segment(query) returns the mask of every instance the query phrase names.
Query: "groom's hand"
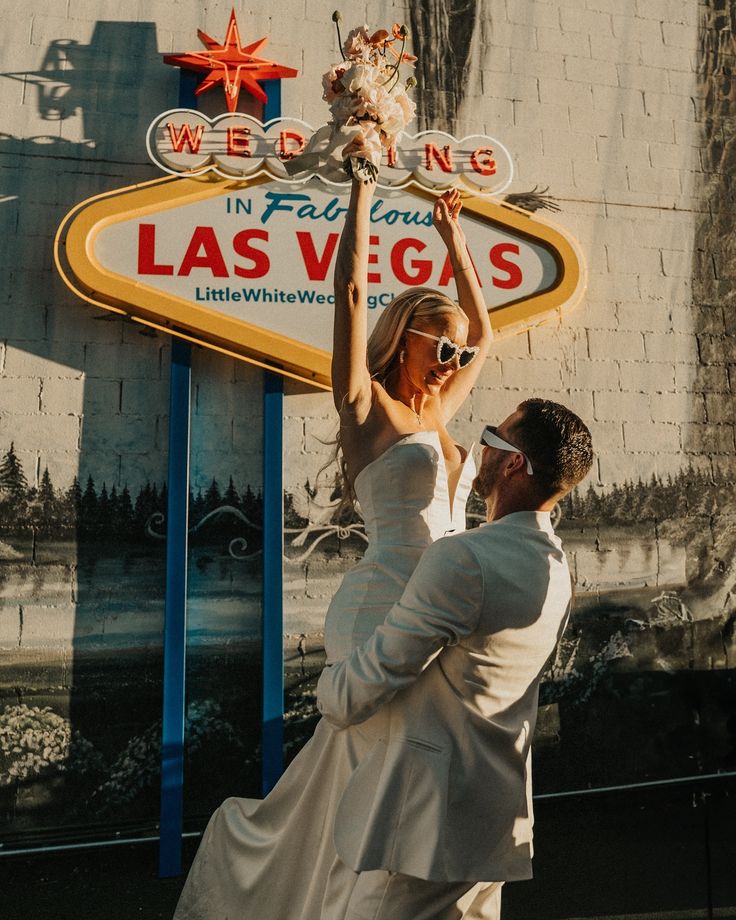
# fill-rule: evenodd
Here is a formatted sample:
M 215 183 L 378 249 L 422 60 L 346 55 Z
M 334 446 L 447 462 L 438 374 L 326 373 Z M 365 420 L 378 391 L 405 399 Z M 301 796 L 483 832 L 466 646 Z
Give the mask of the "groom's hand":
M 474 554 L 460 537 L 447 537 L 437 541 L 425 551 L 400 600 L 389 612 L 385 621 L 365 644 L 356 648 L 349 657 L 324 670 L 317 684 L 317 708 L 328 721 L 339 728 L 365 721 L 400 690 L 412 684 L 446 645 L 453 645 L 476 628 L 479 619 L 484 588 L 482 571 Z

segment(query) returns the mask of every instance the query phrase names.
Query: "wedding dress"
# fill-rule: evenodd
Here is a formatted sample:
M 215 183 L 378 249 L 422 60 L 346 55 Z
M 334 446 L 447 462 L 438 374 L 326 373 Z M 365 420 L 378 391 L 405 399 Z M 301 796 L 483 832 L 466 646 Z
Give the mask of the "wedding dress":
M 211 817 L 178 904 L 174 920 L 320 920 L 328 872 L 336 857 L 331 830 L 342 792 L 357 763 L 385 733 L 385 722 L 380 710 L 371 719 L 348 730 L 337 731 L 321 719 L 314 733 L 265 800 L 228 798 Z M 369 543 L 363 559 L 347 572 L 328 609 L 325 626 L 325 646 L 328 663 L 343 658 L 369 638 L 401 594 L 424 549 L 437 538 L 465 529 L 465 506 L 474 474 L 471 451 L 467 453 L 451 507 L 446 467 L 437 431 L 421 431 L 403 437 L 357 474 L 355 485 Z

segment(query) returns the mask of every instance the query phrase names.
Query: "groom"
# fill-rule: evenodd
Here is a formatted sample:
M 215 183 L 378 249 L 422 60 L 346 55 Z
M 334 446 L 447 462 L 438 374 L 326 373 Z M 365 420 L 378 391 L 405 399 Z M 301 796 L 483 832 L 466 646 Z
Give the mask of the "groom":
M 331 871 L 322 920 L 440 920 L 499 917 L 501 883 L 531 877 L 532 829 L 530 746 L 537 713 L 538 689 L 543 669 L 566 623 L 572 585 L 565 556 L 550 520 L 550 511 L 589 471 L 593 458 L 590 432 L 569 409 L 548 400 L 529 399 L 497 427 L 487 426 L 482 435 L 483 458 L 473 489 L 486 501 L 487 523 L 474 530 L 437 541 L 427 549 L 402 596 L 372 638 L 343 661 L 324 670 L 318 685 L 318 709 L 335 728 L 368 732 L 377 717 L 383 727 L 368 754 L 356 768 L 341 799 L 333 830 L 338 858 Z

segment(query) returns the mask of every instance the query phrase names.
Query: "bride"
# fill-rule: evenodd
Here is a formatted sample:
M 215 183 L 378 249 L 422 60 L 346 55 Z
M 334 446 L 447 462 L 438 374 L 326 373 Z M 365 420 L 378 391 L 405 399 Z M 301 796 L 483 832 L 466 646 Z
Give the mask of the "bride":
M 465 504 L 474 473 L 470 452 L 454 442 L 446 427 L 468 395 L 480 371 L 492 339 L 491 326 L 459 220 L 461 204 L 457 191 L 446 192 L 433 206 L 433 223 L 447 249 L 457 286 L 459 306 L 444 294 L 425 288 L 408 289 L 390 303 L 367 338 L 367 281 L 371 207 L 375 185 L 354 180 L 335 270 L 335 313 L 332 370 L 333 397 L 339 416 L 338 442 L 347 492 L 359 501 L 369 542 L 364 558 L 347 573 L 328 609 L 325 626 L 325 646 L 328 663 L 344 657 L 371 635 L 397 600 L 425 548 L 437 538 L 464 528 Z M 323 912 L 336 911 L 339 892 L 330 892 L 326 881 L 336 857 L 332 828 L 343 789 L 359 761 L 386 733 L 381 711 L 365 723 L 337 732 L 324 720 L 265 800 L 228 798 L 209 822 L 180 899 L 174 920 L 222 920 L 239 917 L 263 920 L 319 920 Z M 362 156 L 364 139 L 358 134 L 343 154 Z

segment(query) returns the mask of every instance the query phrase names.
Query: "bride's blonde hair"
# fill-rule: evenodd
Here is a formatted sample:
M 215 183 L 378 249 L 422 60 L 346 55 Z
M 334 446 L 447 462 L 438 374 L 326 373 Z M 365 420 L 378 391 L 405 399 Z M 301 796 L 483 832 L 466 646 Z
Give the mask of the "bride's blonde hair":
M 416 323 L 424 330 L 433 320 L 443 316 L 458 316 L 468 321 L 467 315 L 457 303 L 444 294 L 430 288 L 420 287 L 406 290 L 396 297 L 385 309 L 379 318 L 367 342 L 367 364 L 370 376 L 384 386 L 399 369 L 401 351 L 404 346 L 404 335 L 407 329 Z M 341 445 L 341 433 L 339 429 L 335 441 L 336 446 L 334 458 L 338 462 L 339 472 L 337 486 L 342 495 L 334 516 L 339 519 L 353 510 L 356 497 L 348 477 Z M 331 459 L 323 469 L 331 464 Z
M 383 312 L 379 318 L 368 340 L 367 347 L 367 364 L 371 377 L 382 383 L 397 368 L 404 334 L 407 328 L 416 321 L 423 330 L 434 318 L 450 315 L 459 316 L 468 321 L 468 317 L 458 304 L 442 293 L 425 287 L 407 289 L 396 297 Z

